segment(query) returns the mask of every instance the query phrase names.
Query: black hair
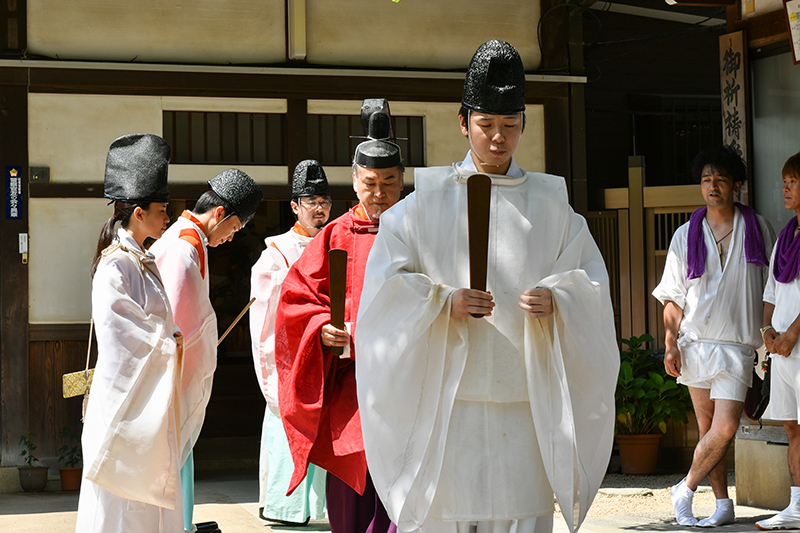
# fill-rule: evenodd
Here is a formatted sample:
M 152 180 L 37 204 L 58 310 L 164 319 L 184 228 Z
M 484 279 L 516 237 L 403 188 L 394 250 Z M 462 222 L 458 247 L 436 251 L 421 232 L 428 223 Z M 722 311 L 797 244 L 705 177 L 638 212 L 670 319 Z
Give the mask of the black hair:
M 458 115 L 459 117 L 463 117 L 464 121 L 469 128 L 469 117 L 472 110 L 464 105 L 462 104 L 459 110 Z M 522 115 L 522 125 L 521 132 L 524 132 L 525 127 L 526 123 L 526 114 L 523 110 Z
M 114 214 L 106 221 L 101 230 L 95 255 L 92 262 L 91 273 L 92 278 L 94 276 L 100 261 L 103 250 L 112 244 L 116 238 L 116 234 L 114 227 L 118 221 L 124 229 L 128 226 L 132 215 L 137 207 L 146 211 L 150 209 L 151 202 L 139 202 L 135 203 L 116 201 L 114 204 Z
M 201 195 L 194 206 L 193 213 L 200 215 L 212 210 L 220 206 L 224 208 L 226 216 L 233 214 L 237 214 L 228 202 L 221 198 L 217 193 L 212 190 L 208 190 Z
M 782 176 L 794 177 L 796 179 L 800 179 L 800 153 L 797 153 L 789 158 L 785 163 L 782 170 Z
M 691 168 L 691 176 L 698 184 L 701 180 L 703 169 L 707 166 L 712 167 L 718 173 L 723 176 L 730 178 L 734 183 L 746 181 L 747 173 L 747 167 L 739 154 L 730 147 L 724 146 L 703 151 L 697 154 L 692 163 Z

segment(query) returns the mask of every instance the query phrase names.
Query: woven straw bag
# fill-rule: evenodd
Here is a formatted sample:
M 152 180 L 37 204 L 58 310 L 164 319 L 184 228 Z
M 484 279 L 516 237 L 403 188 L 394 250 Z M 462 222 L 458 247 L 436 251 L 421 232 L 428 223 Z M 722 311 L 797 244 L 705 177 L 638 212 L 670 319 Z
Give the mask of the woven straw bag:
M 89 368 L 89 364 L 91 349 L 91 344 L 93 328 L 93 319 L 90 323 L 89 345 L 87 352 L 86 366 L 85 370 L 65 374 L 62 376 L 63 392 L 63 397 L 68 398 L 87 394 L 91 386 L 94 370 Z

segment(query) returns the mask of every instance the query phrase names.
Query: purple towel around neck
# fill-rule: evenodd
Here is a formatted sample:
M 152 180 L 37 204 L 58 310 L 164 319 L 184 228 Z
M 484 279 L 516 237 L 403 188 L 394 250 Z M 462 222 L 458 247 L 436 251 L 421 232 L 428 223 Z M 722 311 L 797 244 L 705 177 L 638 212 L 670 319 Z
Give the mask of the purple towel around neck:
M 795 229 L 799 225 L 796 215 L 787 224 L 780 233 L 775 248 L 773 271 L 776 281 L 782 283 L 790 283 L 796 278 L 800 269 L 800 238 L 795 238 Z
M 702 223 L 707 211 L 707 207 L 703 207 L 693 212 L 690 218 L 687 240 L 687 279 L 694 279 L 702 276 L 705 271 L 707 252 L 703 236 Z M 746 261 L 763 267 L 767 265 L 767 260 L 762 232 L 754 210 L 748 206 L 735 202 L 734 204 L 742 214 L 745 224 L 745 235 L 744 244 Z

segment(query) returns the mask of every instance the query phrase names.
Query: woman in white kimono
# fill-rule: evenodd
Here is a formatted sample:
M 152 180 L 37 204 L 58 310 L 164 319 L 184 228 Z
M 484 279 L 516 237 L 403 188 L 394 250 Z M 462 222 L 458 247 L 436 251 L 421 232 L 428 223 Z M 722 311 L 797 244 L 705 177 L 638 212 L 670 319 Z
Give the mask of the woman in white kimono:
M 105 196 L 115 201 L 113 215 L 103 226 L 93 264 L 92 312 L 98 344 L 98 358 L 86 411 L 82 443 L 85 469 L 79 502 L 76 531 L 80 533 L 115 533 L 133 531 L 183 533 L 183 518 L 179 470 L 178 429 L 180 402 L 176 389 L 180 384 L 181 366 L 179 344 L 181 338 L 174 325 L 172 313 L 152 255 L 145 251 L 144 241 L 147 237 L 160 238 L 169 221 L 166 209 L 169 194 L 166 182 L 170 151 L 166 141 L 154 135 L 137 135 L 120 137 L 110 147 L 106 164 Z

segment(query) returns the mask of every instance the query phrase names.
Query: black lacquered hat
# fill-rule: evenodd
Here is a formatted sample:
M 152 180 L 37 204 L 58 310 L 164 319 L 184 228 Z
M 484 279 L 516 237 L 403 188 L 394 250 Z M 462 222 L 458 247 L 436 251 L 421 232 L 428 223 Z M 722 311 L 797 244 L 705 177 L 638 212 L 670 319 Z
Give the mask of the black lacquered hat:
M 523 64 L 518 52 L 510 43 L 497 40 L 490 40 L 481 45 L 474 54 L 466 74 L 462 99 L 462 104 L 469 109 L 495 115 L 510 115 L 525 111 L 525 76 Z
M 399 146 L 394 141 L 391 125 L 391 116 L 388 103 L 385 99 L 366 99 L 362 104 L 361 120 L 362 124 L 368 132 L 368 140 L 358 145 L 355 152 L 354 162 L 358 165 L 367 168 L 379 169 L 396 167 L 402 164 L 402 156 Z
M 106 162 L 104 182 L 104 196 L 116 201 L 131 202 L 169 202 L 169 193 L 167 179 L 171 149 L 163 138 L 150 134 L 129 134 L 116 139 L 110 146 Z
M 316 196 L 330 196 L 330 188 L 323 168 L 319 162 L 313 159 L 309 159 L 300 162 L 296 167 L 293 174 L 292 189 L 292 198 Z
M 238 169 L 232 168 L 224 171 L 208 181 L 209 188 L 229 204 L 244 226 L 253 218 L 258 207 L 263 198 L 263 194 L 260 188 L 250 176 Z

